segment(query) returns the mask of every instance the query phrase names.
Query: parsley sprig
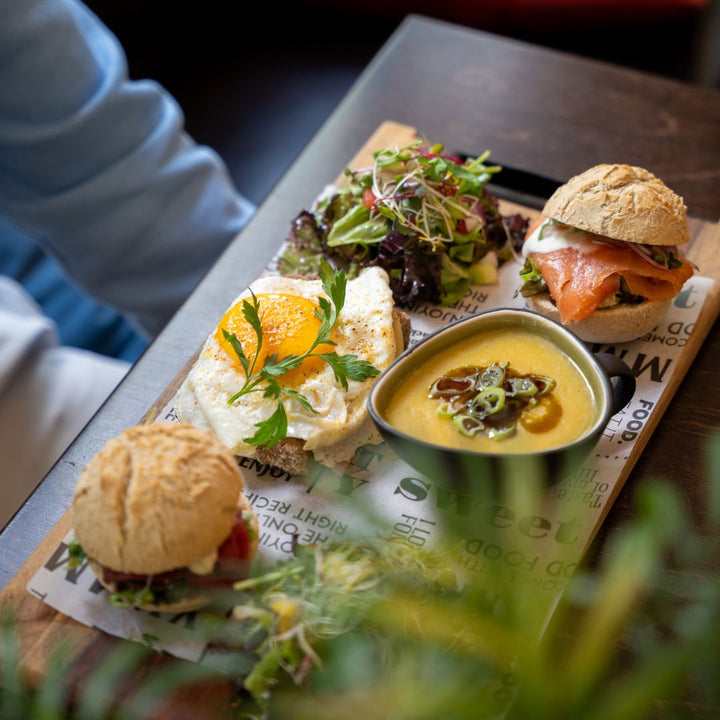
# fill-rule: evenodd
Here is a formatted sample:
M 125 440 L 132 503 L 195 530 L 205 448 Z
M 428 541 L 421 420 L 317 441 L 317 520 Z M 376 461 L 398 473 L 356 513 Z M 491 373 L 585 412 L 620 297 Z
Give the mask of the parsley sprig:
M 266 420 L 256 423 L 257 430 L 254 436 L 242 439 L 249 444 L 271 448 L 287 436 L 287 415 L 282 401 L 283 397 L 293 399 L 309 412 L 317 414 L 311 404 L 303 394 L 281 384 L 280 378 L 288 372 L 298 368 L 307 357 L 319 357 L 332 368 L 334 376 L 344 390 L 348 390 L 348 380 L 362 381 L 377 376 L 380 372 L 371 363 L 352 354 L 340 355 L 336 352 L 315 352 L 319 345 L 336 345 L 330 336 L 345 302 L 347 276 L 340 270 L 334 269 L 324 261 L 320 273 L 323 291 L 327 297 L 319 296 L 315 313 L 321 323 L 314 341 L 306 351 L 300 354 L 290 354 L 281 358 L 274 354 L 267 356 L 262 366 L 258 367 L 258 359 L 263 341 L 263 335 L 259 301 L 251 289 L 251 298 L 243 300 L 243 316 L 253 329 L 257 338 L 256 350 L 252 358 L 248 358 L 237 336 L 223 329 L 223 336 L 237 356 L 245 372 L 246 378 L 242 388 L 228 399 L 228 404 L 234 404 L 239 398 L 254 392 L 261 392 L 263 397 L 277 399 L 277 405 L 274 411 Z

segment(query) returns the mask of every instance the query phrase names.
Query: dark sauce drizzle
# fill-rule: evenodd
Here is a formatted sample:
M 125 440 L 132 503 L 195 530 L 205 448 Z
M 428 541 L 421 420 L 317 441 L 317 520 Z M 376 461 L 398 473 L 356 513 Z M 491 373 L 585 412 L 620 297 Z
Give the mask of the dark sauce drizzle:
M 452 421 L 459 433 L 472 437 L 482 432 L 497 441 L 515 435 L 518 422 L 528 431 L 534 433 L 546 432 L 556 426 L 562 414 L 562 408 L 553 393 L 556 383 L 553 378 L 534 374 L 519 374 L 506 364 L 492 363 L 487 366 L 465 366 L 454 369 L 437 379 L 430 388 L 428 398 L 439 400 L 435 412 Z

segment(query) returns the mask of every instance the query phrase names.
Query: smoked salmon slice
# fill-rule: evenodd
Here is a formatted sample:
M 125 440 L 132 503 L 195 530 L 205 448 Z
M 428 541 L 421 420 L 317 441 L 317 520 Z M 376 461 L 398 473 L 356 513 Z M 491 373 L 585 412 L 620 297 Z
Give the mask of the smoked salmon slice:
M 595 311 L 601 303 L 619 291 L 621 276 L 625 281 L 631 293 L 652 300 L 674 298 L 694 272 L 690 263 L 680 257 L 681 265 L 674 269 L 663 268 L 643 259 L 639 254 L 625 247 L 612 245 L 603 245 L 590 252 L 583 252 L 571 247 L 544 253 L 529 253 L 545 281 L 549 291 L 556 303 L 562 323 L 577 322 L 585 318 Z

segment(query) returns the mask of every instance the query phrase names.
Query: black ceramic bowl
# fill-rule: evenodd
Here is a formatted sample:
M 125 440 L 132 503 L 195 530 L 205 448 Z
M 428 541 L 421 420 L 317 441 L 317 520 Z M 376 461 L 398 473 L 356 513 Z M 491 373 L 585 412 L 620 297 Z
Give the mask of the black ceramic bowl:
M 594 354 L 576 335 L 558 323 L 529 310 L 508 308 L 487 311 L 458 321 L 434 333 L 407 350 L 376 379 L 368 399 L 369 412 L 384 439 L 397 455 L 426 478 L 473 493 L 495 491 L 505 479 L 533 473 L 544 484 L 556 483 L 578 470 L 599 439 L 611 416 L 626 406 L 635 391 L 635 379 L 629 367 L 614 355 L 603 353 Z M 591 424 L 583 434 L 568 443 L 545 450 L 526 453 L 504 452 L 501 441 L 497 443 L 497 451 L 477 452 L 455 449 L 421 440 L 397 429 L 387 419 L 386 410 L 397 389 L 412 372 L 434 357 L 438 352 L 488 329 L 521 328 L 548 339 L 563 354 L 571 359 L 589 386 L 594 406 Z

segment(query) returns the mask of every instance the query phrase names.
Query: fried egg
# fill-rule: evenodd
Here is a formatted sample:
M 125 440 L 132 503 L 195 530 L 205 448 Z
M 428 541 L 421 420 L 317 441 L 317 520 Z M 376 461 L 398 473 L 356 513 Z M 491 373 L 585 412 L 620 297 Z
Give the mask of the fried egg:
M 264 397 L 262 392 L 248 393 L 228 405 L 228 400 L 243 387 L 246 377 L 243 366 L 222 332 L 234 333 L 250 362 L 256 355 L 255 370 L 275 354 L 278 360 L 290 354 L 300 355 L 308 350 L 317 337 L 320 321 L 315 313 L 318 297 L 324 295 L 321 281 L 270 275 L 260 278 L 235 299 L 216 328 L 206 340 L 197 359 L 175 397 L 174 408 L 180 420 L 211 429 L 237 455 L 253 457 L 257 447 L 244 441 L 255 434 L 258 423 L 267 419 L 277 408 L 277 399 Z M 280 384 L 304 395 L 315 412 L 311 412 L 295 400 L 284 396 L 282 400 L 288 420 L 287 437 L 301 439 L 318 461 L 331 466 L 350 460 L 358 446 L 367 442 L 381 442 L 367 411 L 365 402 L 373 380 L 357 381 L 347 379 L 347 391 L 335 377 L 332 368 L 321 358 L 309 357 L 297 368 L 279 377 Z M 336 352 L 340 355 L 351 354 L 369 362 L 380 371 L 387 367 L 402 349 L 393 315 L 394 305 L 387 274 L 382 268 L 371 267 L 347 282 L 345 301 L 331 335 L 334 345 L 320 345 L 314 352 Z M 258 352 L 256 333 L 243 314 L 243 300 L 251 298 L 251 289 L 258 301 L 262 328 L 262 342 Z

